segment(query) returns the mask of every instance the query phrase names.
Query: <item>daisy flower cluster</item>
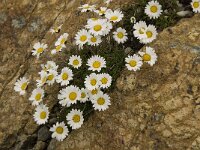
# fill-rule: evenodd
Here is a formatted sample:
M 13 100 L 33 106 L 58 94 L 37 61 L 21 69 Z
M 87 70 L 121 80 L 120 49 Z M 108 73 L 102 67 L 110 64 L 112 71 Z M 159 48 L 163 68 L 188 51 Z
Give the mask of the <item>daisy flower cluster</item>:
M 130 55 L 128 55 L 125 59 L 127 69 L 131 71 L 135 71 L 140 70 L 140 69 L 145 62 L 151 66 L 152 66 L 156 63 L 157 59 L 157 55 L 153 47 L 146 46 L 144 51 L 139 51 L 138 54 Z M 144 21 L 140 21 L 136 22 L 135 20 L 136 20 L 134 17 L 134 21 L 132 21 L 132 18 L 130 18 L 131 22 L 135 22 L 134 23 L 133 28 L 133 33 L 134 37 L 138 39 L 140 43 L 145 44 L 145 45 L 150 43 L 154 41 L 157 37 L 158 33 L 156 28 L 157 27 L 152 24 L 146 25 L 148 24 Z M 163 12 L 162 7 L 159 3 L 158 1 L 154 1 L 154 0 L 148 2 L 144 10 L 144 13 L 151 19 L 157 19 L 162 13 Z
M 48 122 L 50 115 L 50 110 L 46 103 L 45 97 L 46 97 L 45 87 L 47 86 L 54 87 L 54 84 L 58 84 L 61 88 L 57 96 L 58 104 L 63 108 L 68 110 L 64 120 L 61 121 L 54 124 L 50 129 L 52 133 L 52 138 L 55 138 L 59 141 L 64 140 L 68 135 L 70 131 L 81 127 L 84 121 L 84 109 L 75 106 L 82 104 L 90 103 L 94 110 L 101 111 L 107 110 L 111 104 L 110 97 L 106 92 L 112 84 L 112 77 L 108 72 L 106 58 L 98 54 L 92 53 L 84 62 L 80 55 L 71 55 L 68 60 L 67 64 L 61 68 L 53 61 L 47 61 L 46 64 L 42 64 L 40 72 L 38 72 L 38 77 L 35 82 L 35 88 L 30 95 L 29 100 L 35 108 L 35 111 L 33 115 L 35 122 L 39 125 L 45 124 Z M 95 5 L 84 4 L 78 8 L 82 13 L 91 12 L 97 15 L 97 18 L 89 18 L 86 25 L 75 34 L 75 43 L 82 52 L 85 45 L 93 47 L 98 46 L 102 43 L 103 39 L 111 38 L 118 44 L 124 44 L 128 39 L 128 32 L 121 26 L 119 26 L 119 22 L 123 19 L 124 15 L 120 9 L 112 10 L 106 7 L 101 7 L 97 9 Z M 154 50 L 148 46 L 145 52 L 139 52 L 140 55 L 128 56 L 125 61 L 128 69 L 136 71 L 142 66 L 143 62 L 148 62 L 151 66 L 154 64 L 157 57 Z M 137 31 L 135 35 L 144 43 L 149 43 L 154 40 L 157 34 L 156 29 L 150 25 L 136 24 L 134 27 Z M 69 35 L 67 32 L 61 34 L 55 42 L 54 47 L 50 52 L 53 55 L 63 50 L 66 46 Z M 24 95 L 29 83 L 29 80 L 22 76 L 15 84 L 14 90 L 20 93 L 20 95 Z M 32 54 L 39 59 L 40 55 L 48 48 L 47 44 L 38 42 L 33 45 Z M 82 85 L 76 85 L 74 81 L 78 79 L 75 78 L 76 71 L 81 69 L 86 68 L 88 73 L 83 78 Z M 57 34 L 61 32 L 62 25 L 50 29 L 51 34 Z M 108 0 L 104 2 L 108 6 L 111 0 Z
M 78 103 L 84 103 L 89 102 L 93 105 L 94 110 L 103 111 L 109 108 L 110 103 L 110 99 L 109 95 L 104 92 L 104 90 L 110 87 L 112 82 L 112 77 L 107 73 L 101 73 L 102 69 L 106 67 L 106 59 L 98 55 L 95 55 L 88 59 L 86 65 L 89 71 L 93 72 L 86 76 L 84 83 L 85 87 L 79 87 L 73 84 L 74 76 L 73 70 L 82 67 L 83 63 L 81 57 L 77 55 L 72 55 L 69 59 L 67 65 L 58 72 L 59 67 L 55 62 L 51 61 L 47 61 L 47 63 L 41 65 L 42 70 L 39 73 L 39 79 L 35 81 L 37 87 L 33 90 L 31 95 L 29 99 L 33 106 L 35 106 L 35 112 L 33 116 L 34 120 L 39 126 L 48 122 L 50 112 L 47 106 L 44 101 L 45 95 L 44 86 L 51 86 L 56 83 L 62 87 L 58 94 L 59 104 L 64 108 L 69 108 L 70 112 L 66 115 L 66 119 L 62 122 L 58 122 L 51 127 L 49 131 L 52 131 L 52 138 L 55 138 L 60 141 L 64 140 L 67 136 L 70 130 L 77 129 L 81 127 L 83 123 L 84 119 L 84 114 L 83 110 L 77 109 L 72 108 Z M 24 93 L 24 89 L 25 90 L 29 82 L 25 78 L 21 78 L 19 82 L 17 82 L 15 88 L 19 91 Z M 20 90 L 17 89 L 20 88 Z
M 85 4 L 78 8 L 81 9 L 81 12 L 92 12 L 99 17 L 93 18 L 89 18 L 87 21 L 87 23 L 83 29 L 79 30 L 75 36 L 76 45 L 80 48 L 78 49 L 83 49 L 84 47 L 84 45 L 95 46 L 99 46 L 102 42 L 102 38 L 106 36 L 110 36 L 111 31 L 113 33 L 111 34 L 113 38 L 117 43 L 121 44 L 125 43 L 128 39 L 126 30 L 121 27 L 115 28 L 115 25 L 123 19 L 124 15 L 120 9 L 112 10 L 106 7 L 101 7 L 97 9 L 96 9 L 95 5 L 93 5 Z M 111 1 L 112 0 L 109 0 L 105 1 L 105 2 L 108 6 Z
M 64 119 L 60 119 L 59 115 L 57 117 L 59 121 L 52 125 L 49 130 L 52 132 L 52 138 L 62 141 L 67 137 L 70 131 L 78 129 L 83 125 L 84 119 L 87 113 L 85 109 L 86 105 L 90 104 L 92 110 L 103 111 L 107 110 L 111 104 L 111 99 L 108 93 L 111 86 L 115 80 L 110 68 L 114 68 L 116 64 L 110 65 L 109 61 L 110 57 L 106 57 L 102 51 L 106 53 L 111 53 L 115 50 L 110 51 L 101 47 L 104 44 L 110 44 L 111 41 L 122 49 L 125 49 L 127 43 L 134 41 L 130 39 L 134 39 L 145 47 L 133 55 L 131 51 L 128 55 L 123 51 L 124 55 L 119 57 L 123 59 L 122 65 L 124 62 L 127 69 L 131 71 L 138 71 L 145 63 L 151 66 L 155 65 L 158 58 L 156 51 L 153 47 L 149 46 L 157 37 L 158 34 L 156 26 L 152 23 L 150 24 L 142 20 L 138 20 L 134 16 L 130 18 L 132 31 L 125 30 L 128 29 L 121 22 L 125 16 L 120 9 L 113 10 L 108 7 L 112 0 L 104 0 L 104 6 L 100 7 L 96 5 L 85 4 L 79 7 L 78 10 L 83 13 L 92 13 L 93 18 L 88 18 L 84 25 L 74 36 L 75 46 L 78 51 L 74 50 L 77 53 L 71 52 L 69 58 L 65 62 L 64 66 L 58 65 L 53 61 L 48 61 L 44 64 L 41 65 L 41 69 L 38 73 L 38 77 L 35 81 L 35 87 L 29 97 L 29 100 L 35 109 L 33 116 L 33 118 L 38 125 L 42 125 L 48 123 L 51 111 L 46 102 L 46 86 L 53 88 L 57 85 L 60 89 L 56 98 L 57 102 L 61 109 L 65 111 Z M 61 25 L 51 28 L 49 33 L 58 35 L 58 39 L 53 44 L 50 54 L 53 55 L 63 51 L 66 47 L 69 35 L 66 31 L 59 35 L 63 25 Z M 163 14 L 162 6 L 158 1 L 154 0 L 148 2 L 143 10 L 150 20 L 156 20 Z M 17 80 L 13 89 L 21 95 L 25 95 L 30 82 L 28 78 L 22 77 Z M 48 45 L 44 43 L 38 42 L 33 45 L 32 55 L 39 59 L 43 52 L 47 51 Z M 195 13 L 200 11 L 200 0 L 192 0 L 191 5 Z M 89 47 L 89 51 L 85 50 Z M 79 83 L 75 82 L 79 79 Z

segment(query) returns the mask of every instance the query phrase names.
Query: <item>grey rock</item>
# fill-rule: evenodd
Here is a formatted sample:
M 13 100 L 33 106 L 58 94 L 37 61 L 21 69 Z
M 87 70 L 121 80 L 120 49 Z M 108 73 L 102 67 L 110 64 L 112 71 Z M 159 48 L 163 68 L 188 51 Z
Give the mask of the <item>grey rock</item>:
M 132 48 L 128 47 L 125 49 L 125 53 L 128 54 L 132 51 L 133 51 Z
M 47 144 L 45 142 L 39 141 L 38 141 L 33 149 L 34 150 L 44 150 L 46 148 Z
M 190 11 L 181 11 L 177 12 L 177 15 L 181 17 L 188 17 L 192 15 L 192 12 Z
M 38 140 L 41 141 L 46 141 L 51 137 L 51 133 L 47 127 L 45 126 L 41 127 L 38 131 Z
M 22 16 L 19 17 L 12 20 L 12 26 L 17 29 L 23 28 L 26 23 L 25 18 Z
M 37 28 L 38 30 L 41 25 L 41 21 L 38 19 L 34 20 L 30 23 L 30 24 L 28 28 L 29 33 L 30 32 L 33 32 L 37 30 Z
M 37 136 L 35 135 L 31 135 L 33 136 L 29 136 L 23 143 L 20 149 L 25 150 L 32 149 L 36 143 L 37 141 Z
M 5 12 L 1 12 L 0 15 L 0 24 L 4 24 L 2 23 L 6 22 L 7 18 L 7 14 Z

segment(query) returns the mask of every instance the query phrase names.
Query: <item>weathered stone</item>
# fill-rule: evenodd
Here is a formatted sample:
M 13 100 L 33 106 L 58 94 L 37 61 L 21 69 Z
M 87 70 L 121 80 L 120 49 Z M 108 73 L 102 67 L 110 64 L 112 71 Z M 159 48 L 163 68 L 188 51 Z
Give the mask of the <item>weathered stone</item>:
M 122 74 L 117 83 L 117 90 L 111 94 L 112 98 L 112 105 L 110 109 L 104 112 L 97 112 L 85 123 L 81 129 L 74 131 L 64 142 L 58 142 L 53 139 L 47 149 L 59 150 L 66 149 L 93 149 L 97 150 L 114 149 L 176 149 L 199 148 L 199 134 L 200 107 L 199 92 L 200 61 L 199 57 L 200 45 L 200 25 L 199 14 L 191 19 L 186 19 L 182 21 L 174 27 L 164 30 L 159 36 L 158 40 L 151 45 L 159 54 L 158 63 L 153 67 L 146 65 L 139 71 L 135 73 L 125 70 Z M 86 22 L 87 14 L 79 14 L 77 8 L 81 2 L 80 0 L 49 0 L 48 2 L 40 0 L 35 1 L 29 0 L 14 0 L 0 2 L 0 23 L 1 27 L 0 34 L 0 53 L 0 99 L 1 103 L 0 108 L 0 149 L 30 149 L 35 148 L 42 149 L 46 147 L 45 143 L 37 142 L 37 137 L 34 133 L 39 128 L 32 119 L 33 109 L 28 99 L 32 90 L 36 86 L 33 84 L 29 85 L 28 94 L 22 97 L 13 91 L 13 87 L 17 78 L 25 75 L 31 80 L 35 80 L 38 76 L 37 72 L 40 71 L 40 64 L 45 62 L 50 59 L 55 60 L 65 59 L 66 55 L 63 52 L 52 59 L 48 51 L 38 60 L 31 56 L 32 47 L 35 42 L 40 41 L 47 43 L 51 49 L 54 42 L 58 35 L 52 36 L 48 31 L 53 26 L 63 23 L 63 28 L 61 33 L 66 32 L 70 33 L 70 41 L 73 43 L 75 33 Z M 54 97 L 58 91 L 58 87 L 46 89 L 48 95 L 45 101 L 51 109 L 57 101 Z M 118 0 L 113 2 L 112 7 L 118 8 L 120 5 L 124 5 L 128 2 L 133 2 L 133 0 Z M 97 0 L 88 0 L 87 3 L 103 3 Z
M 38 141 L 34 147 L 33 150 L 44 150 L 47 146 L 48 145 L 44 142 L 40 141 Z
M 29 137 L 25 136 L 22 136 L 18 139 L 21 139 L 15 143 L 15 146 L 9 149 L 13 150 L 17 150 L 22 149 L 23 150 L 28 149 L 32 149 L 35 145 L 37 141 L 37 135 L 33 134 L 35 135 L 27 136 Z
M 38 140 L 40 141 L 44 141 L 44 142 L 48 140 L 51 136 L 51 132 L 49 131 L 48 127 L 44 126 L 42 127 L 38 130 Z

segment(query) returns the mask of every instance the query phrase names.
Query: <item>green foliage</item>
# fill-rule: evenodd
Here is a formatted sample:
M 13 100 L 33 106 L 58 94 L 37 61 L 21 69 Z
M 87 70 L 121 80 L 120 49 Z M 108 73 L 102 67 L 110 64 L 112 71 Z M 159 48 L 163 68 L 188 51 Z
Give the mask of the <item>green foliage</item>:
M 157 28 L 158 30 L 162 30 L 167 27 L 172 25 L 177 22 L 178 18 L 178 16 L 176 15 L 178 8 L 176 1 L 177 0 L 158 0 L 158 1 L 162 6 L 163 12 L 161 16 L 157 19 L 150 19 L 144 12 L 145 7 L 148 2 L 148 0 L 137 0 L 134 4 L 127 6 L 123 8 L 123 12 L 125 13 L 125 26 L 129 21 L 130 23 L 130 19 L 133 15 L 136 19 L 136 21 L 140 21 L 140 20 L 144 21 L 148 24 L 154 24 Z M 132 28 L 129 28 L 129 32 L 131 29 Z

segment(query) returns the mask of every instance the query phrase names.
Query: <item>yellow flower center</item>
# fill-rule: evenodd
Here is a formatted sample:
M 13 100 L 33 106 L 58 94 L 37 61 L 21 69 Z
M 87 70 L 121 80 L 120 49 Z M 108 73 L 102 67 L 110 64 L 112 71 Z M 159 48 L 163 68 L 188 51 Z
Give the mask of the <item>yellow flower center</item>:
M 153 34 L 151 31 L 147 31 L 146 34 L 148 38 L 150 38 L 154 35 Z
M 52 81 L 54 79 L 54 75 L 52 74 L 50 74 L 47 79 L 50 81 Z
M 89 6 L 84 6 L 84 9 L 89 9 L 91 7 Z
M 47 79 L 46 75 L 45 77 L 42 78 L 42 83 L 45 83 Z
M 38 93 L 37 95 L 36 93 L 35 99 L 36 101 L 40 101 L 42 95 L 40 94 L 42 93 Z
M 56 128 L 56 132 L 59 134 L 62 134 L 64 130 L 63 127 L 59 126 Z
M 129 64 L 131 67 L 135 67 L 137 64 L 138 63 L 134 60 L 131 60 L 129 63 Z
M 86 97 L 86 95 L 83 91 L 81 94 L 81 97 L 82 99 Z
M 81 43 L 82 42 L 85 42 L 87 40 L 87 36 L 86 35 L 82 35 L 80 38 Z
M 109 19 L 112 21 L 116 21 L 118 18 L 118 16 L 113 16 Z
M 124 36 L 125 35 L 121 32 L 120 31 L 117 35 L 118 38 L 122 39 Z
M 43 110 L 40 114 L 40 119 L 45 119 L 46 117 L 46 112 L 44 111 Z
M 74 101 L 77 97 L 77 93 L 73 92 L 72 91 L 69 95 L 69 99 L 72 101 Z
M 61 30 L 57 27 L 53 29 L 55 30 L 54 31 L 57 33 Z
M 37 51 L 37 53 L 41 53 L 45 50 L 42 48 L 38 48 Z
M 67 41 L 65 40 L 67 39 L 63 38 L 60 43 L 63 44 Z
M 156 13 L 158 10 L 157 6 L 151 6 L 150 10 L 151 10 L 152 13 Z
M 92 37 L 91 40 L 94 44 L 97 40 L 97 38 L 96 37 Z
M 77 114 L 73 116 L 72 120 L 76 123 L 80 122 L 80 115 L 77 115 Z
M 67 73 L 63 73 L 62 76 L 62 80 L 67 80 L 68 78 L 68 74 Z
M 145 28 L 140 28 L 139 31 L 140 34 L 144 34 L 144 32 Z
M 102 84 L 107 84 L 108 80 L 105 76 L 104 78 L 101 79 Z
M 90 82 L 91 85 L 94 86 L 96 85 L 97 81 L 96 79 L 92 79 Z
M 100 98 L 99 97 L 97 101 L 98 105 L 104 105 L 105 103 L 105 99 L 101 97 Z
M 62 47 L 63 46 L 60 45 L 56 46 L 56 51 L 59 51 Z
M 24 90 L 27 88 L 27 82 L 26 82 L 21 85 L 21 89 Z
M 100 31 L 102 28 L 102 26 L 100 25 L 95 25 L 94 28 L 95 31 Z
M 148 54 L 144 54 L 143 56 L 143 60 L 146 61 L 150 61 L 151 60 L 151 56 Z
M 91 18 L 91 20 L 95 21 L 99 19 L 96 18 Z
M 74 67 L 75 66 L 79 65 L 79 62 L 76 58 L 73 62 Z
M 99 13 L 100 14 L 104 14 L 106 12 L 104 10 L 100 10 Z
M 92 95 L 96 95 L 98 92 L 98 90 L 96 89 L 92 90 L 91 93 Z
M 99 68 L 101 66 L 101 62 L 97 61 L 96 60 L 93 64 L 94 69 L 95 68 Z
M 194 2 L 193 5 L 194 8 L 198 8 L 200 5 L 200 3 L 198 2 Z

